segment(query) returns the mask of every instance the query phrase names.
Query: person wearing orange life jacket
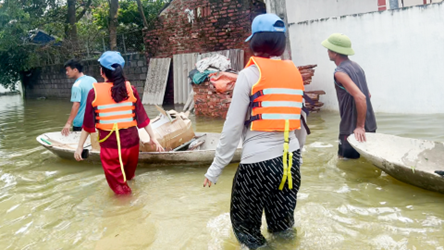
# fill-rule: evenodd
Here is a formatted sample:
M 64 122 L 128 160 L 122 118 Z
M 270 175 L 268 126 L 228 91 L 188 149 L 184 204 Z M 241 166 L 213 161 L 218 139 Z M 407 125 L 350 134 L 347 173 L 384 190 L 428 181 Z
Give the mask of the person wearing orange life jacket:
M 239 242 L 252 250 L 267 244 L 261 232 L 261 220 L 264 210 L 269 231 L 278 235 L 295 236 L 294 225 L 294 211 L 296 206 L 297 194 L 301 182 L 300 167 L 301 156 L 300 151 L 302 142 L 295 136 L 295 131 L 301 129 L 301 112 L 303 105 L 304 86 L 302 77 L 297 67 L 290 61 L 281 60 L 275 57 L 281 56 L 285 50 L 286 40 L 285 33 L 286 29 L 283 21 L 276 14 L 264 14 L 256 16 L 252 24 L 252 35 L 247 39 L 255 56 L 251 57 L 244 70 L 240 72 L 233 92 L 233 96 L 213 162 L 205 175 L 203 186 L 211 187 L 212 183 L 216 183 L 224 167 L 229 164 L 242 137 L 243 150 L 241 160 L 233 181 L 231 200 L 230 217 L 234 233 Z
M 123 69 L 125 61 L 119 52 L 107 51 L 100 57 L 99 61 L 101 65 L 101 74 L 106 82 L 93 84 L 93 88 L 88 95 L 82 131 L 78 147 L 74 155 L 75 159 L 79 161 L 83 160 L 81 155 L 85 141 L 90 133 L 94 133 L 96 128 L 99 132 L 100 152 L 100 156 L 106 179 L 111 189 L 118 195 L 131 193 L 131 189 L 126 182 L 134 177 L 136 168 L 138 163 L 139 149 L 139 143 L 138 128 L 144 128 L 150 136 L 152 145 L 155 146 L 157 151 L 162 151 L 164 150 L 154 136 L 153 130 L 150 125 L 150 121 L 141 102 L 138 92 L 125 78 L 123 74 Z

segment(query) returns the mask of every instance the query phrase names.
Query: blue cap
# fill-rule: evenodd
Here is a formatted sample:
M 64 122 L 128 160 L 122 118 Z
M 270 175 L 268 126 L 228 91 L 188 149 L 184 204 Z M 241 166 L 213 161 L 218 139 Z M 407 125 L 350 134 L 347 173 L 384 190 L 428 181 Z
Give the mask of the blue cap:
M 102 66 L 113 71 L 116 69 L 111 66 L 114 64 L 120 64 L 122 68 L 123 68 L 125 64 L 125 60 L 124 59 L 119 52 L 113 51 L 105 51 L 98 60 Z
M 262 14 L 255 17 L 252 24 L 252 34 L 244 41 L 247 42 L 252 38 L 254 34 L 262 32 L 278 32 L 285 33 L 286 31 L 285 23 L 275 14 L 268 13 L 266 14 Z M 281 27 L 275 26 L 278 22 L 282 23 L 284 27 Z

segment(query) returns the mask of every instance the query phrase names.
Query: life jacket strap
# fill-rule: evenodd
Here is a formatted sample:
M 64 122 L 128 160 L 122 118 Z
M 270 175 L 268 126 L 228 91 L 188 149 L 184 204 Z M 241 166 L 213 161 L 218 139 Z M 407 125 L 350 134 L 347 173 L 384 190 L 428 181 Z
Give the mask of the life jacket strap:
M 288 119 L 286 120 L 285 121 L 284 142 L 283 149 L 284 147 L 283 158 L 283 177 L 281 183 L 279 187 L 279 190 L 283 190 L 283 188 L 287 180 L 288 180 L 288 186 L 290 190 L 294 187 L 293 186 L 291 170 L 293 163 L 292 164 L 293 153 L 289 151 L 289 125 L 290 121 Z M 288 164 L 287 162 L 288 159 Z
M 119 130 L 118 125 L 117 123 L 114 123 L 113 128 L 106 137 L 101 140 L 99 138 L 99 143 L 101 143 L 105 141 L 110 137 L 113 132 L 116 132 L 117 143 L 118 147 L 119 162 L 120 164 L 121 170 L 124 180 L 125 184 L 127 182 L 126 175 L 124 169 L 124 167 L 121 152 L 121 146 Z M 98 135 L 99 137 L 99 132 Z

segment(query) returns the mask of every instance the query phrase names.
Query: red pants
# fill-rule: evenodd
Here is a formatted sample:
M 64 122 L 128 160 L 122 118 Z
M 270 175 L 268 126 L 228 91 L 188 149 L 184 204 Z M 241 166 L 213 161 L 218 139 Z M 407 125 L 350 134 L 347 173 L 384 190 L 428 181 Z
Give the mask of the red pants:
M 118 195 L 131 193 L 131 188 L 124 181 L 123 175 L 121 169 L 119 159 L 118 149 L 110 148 L 105 148 L 101 147 L 100 152 L 101 160 L 105 175 L 107 181 L 111 189 Z M 136 168 L 138 163 L 139 149 L 139 143 L 137 145 L 130 148 L 121 148 L 121 152 L 122 160 L 127 181 L 130 180 L 134 177 Z

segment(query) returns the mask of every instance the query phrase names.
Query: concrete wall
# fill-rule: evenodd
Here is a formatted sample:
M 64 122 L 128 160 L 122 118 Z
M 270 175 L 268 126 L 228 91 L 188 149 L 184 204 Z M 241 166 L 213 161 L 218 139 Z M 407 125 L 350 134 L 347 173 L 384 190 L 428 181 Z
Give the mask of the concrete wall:
M 368 84 L 372 95 L 373 106 L 377 112 L 402 113 L 444 113 L 444 59 L 444 31 L 444 3 L 434 4 L 344 17 L 310 21 L 290 25 L 290 39 L 292 43 L 292 58 L 296 65 L 318 64 L 312 84 L 307 89 L 321 89 L 326 91 L 326 95 L 321 97 L 321 101 L 325 103 L 324 109 L 338 109 L 333 80 L 334 63 L 329 61 L 326 49 L 319 44 L 332 33 L 338 32 L 346 34 L 351 38 L 356 54 L 350 58 L 359 63 L 366 72 Z
M 65 70 L 62 65 L 52 65 L 34 70 L 32 75 L 24 79 L 25 93 L 26 98 L 46 97 L 49 98 L 64 98 L 69 99 L 71 94 L 71 88 L 74 80 L 66 78 Z M 130 55 L 124 55 L 125 61 L 126 61 L 124 70 L 126 78 L 136 87 L 141 97 L 142 97 L 147 71 L 147 62 L 144 54 L 134 54 Z M 100 66 L 97 60 L 89 60 L 87 61 L 83 61 L 84 69 L 84 73 L 95 78 L 99 81 L 103 81 L 103 79 L 100 75 Z
M 377 0 L 286 0 L 288 21 L 290 23 L 295 23 L 303 21 L 323 18 L 336 16 L 349 15 L 359 13 L 363 13 L 370 12 L 378 10 Z
M 286 0 L 288 20 L 289 23 L 297 23 L 302 21 L 318 19 L 330 17 L 340 17 L 338 16 L 357 14 L 378 11 L 378 4 L 384 7 L 384 1 L 379 0 Z M 424 0 L 404 0 L 404 7 L 420 5 L 424 5 Z M 427 3 L 438 3 L 444 0 L 426 0 Z M 385 0 L 385 5 L 388 10 L 390 7 L 390 0 Z M 399 7 L 402 7 L 402 1 L 399 0 Z M 270 1 L 282 1 L 280 0 L 267 0 Z
M 404 4 L 404 7 L 416 6 L 417 5 L 422 5 L 424 4 L 424 0 L 403 0 Z M 434 3 L 438 3 L 443 1 L 441 0 L 435 0 L 429 1 L 431 0 L 426 0 L 427 4 L 431 2 Z M 401 0 L 399 0 L 399 7 L 402 7 L 402 3 Z M 388 3 L 388 0 L 387 1 Z

